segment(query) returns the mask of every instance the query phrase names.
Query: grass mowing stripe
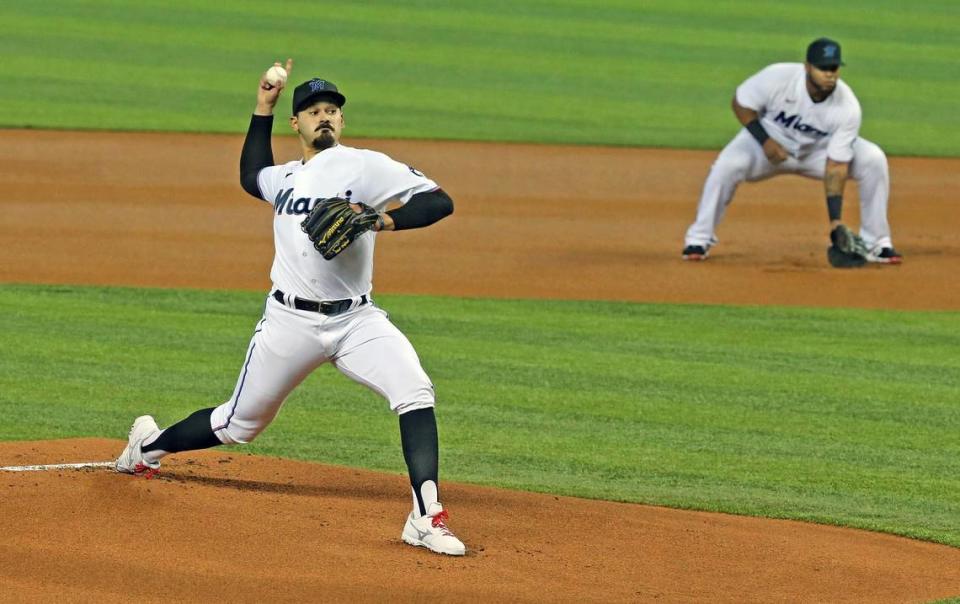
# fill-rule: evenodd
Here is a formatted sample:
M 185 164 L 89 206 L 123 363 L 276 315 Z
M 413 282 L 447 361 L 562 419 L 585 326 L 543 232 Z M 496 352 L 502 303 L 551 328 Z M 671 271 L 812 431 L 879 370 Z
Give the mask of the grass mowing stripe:
M 550 301 L 486 300 L 383 295 L 378 301 L 413 342 L 438 390 L 443 478 L 554 493 L 822 522 L 887 531 L 960 546 L 960 400 L 960 313 L 908 312 Z M 122 438 L 133 416 L 149 411 L 165 426 L 198 408 L 219 403 L 231 392 L 265 297 L 255 293 L 9 285 L 0 287 L 0 328 L 6 336 L 0 346 L 0 440 L 96 436 Z M 295 391 L 271 427 L 245 451 L 403 473 L 396 420 L 377 396 L 324 366 Z
M 960 59 L 955 33 L 960 27 L 960 9 L 956 3 L 932 1 L 907 6 L 893 0 L 853 0 L 840 6 L 826 0 L 811 1 L 797 6 L 768 1 L 651 0 L 646 2 L 513 0 L 478 3 L 459 0 L 344 2 L 323 18 L 324 36 L 317 37 L 315 20 L 292 17 L 315 9 L 308 2 L 215 4 L 206 0 L 130 2 L 126 0 L 51 0 L 6 6 L 0 25 L 1 76 L 21 82 L 23 72 L 33 75 L 15 89 L 0 90 L 0 125 L 34 127 L 243 132 L 251 105 L 252 81 L 272 60 L 296 57 L 295 79 L 319 74 L 337 82 L 348 93 L 350 135 L 714 148 L 724 145 L 737 127 L 729 111 L 729 98 L 737 83 L 769 62 L 802 59 L 804 46 L 814 37 L 827 33 L 843 42 L 847 65 L 842 77 L 853 85 L 865 109 L 863 133 L 894 155 L 957 155 L 960 151 L 958 124 L 951 100 L 960 96 L 956 67 Z M 63 110 L 64 89 L 71 90 L 70 110 Z M 903 112 L 903 91 L 907 90 L 911 111 Z M 830 25 L 810 26 L 830 14 Z M 870 15 L 870 28 L 862 27 L 865 13 Z

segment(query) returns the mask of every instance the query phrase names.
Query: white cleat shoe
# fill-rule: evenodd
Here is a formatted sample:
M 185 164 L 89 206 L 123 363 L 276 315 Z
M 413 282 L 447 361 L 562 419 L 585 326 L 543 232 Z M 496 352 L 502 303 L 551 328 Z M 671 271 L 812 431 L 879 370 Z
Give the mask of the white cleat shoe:
M 436 553 L 458 556 L 465 555 L 466 547 L 449 529 L 445 524 L 449 516 L 438 501 L 430 504 L 426 515 L 419 518 L 414 518 L 412 512 L 408 517 L 402 533 L 402 540 L 409 545 L 425 547 Z
M 143 457 L 141 446 L 144 440 L 160 430 L 152 416 L 144 415 L 135 419 L 129 432 L 128 444 L 116 462 L 115 468 L 118 472 L 138 475 L 145 474 L 149 478 L 156 474 L 160 467 L 160 462 L 147 462 Z

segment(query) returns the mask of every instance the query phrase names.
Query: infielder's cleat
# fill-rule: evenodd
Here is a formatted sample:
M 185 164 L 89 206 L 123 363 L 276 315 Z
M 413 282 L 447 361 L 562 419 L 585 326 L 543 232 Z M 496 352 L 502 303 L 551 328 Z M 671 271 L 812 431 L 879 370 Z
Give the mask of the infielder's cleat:
M 871 251 L 867 256 L 867 260 L 871 262 L 886 264 L 901 264 L 903 260 L 903 256 L 892 247 L 883 247 L 877 252 Z
M 449 516 L 438 501 L 430 504 L 426 515 L 415 519 L 412 513 L 408 516 L 402 535 L 402 540 L 409 545 L 425 547 L 436 553 L 458 556 L 464 555 L 466 550 L 465 546 L 449 529 L 445 524 Z
M 143 457 L 141 446 L 145 439 L 159 431 L 158 426 L 152 416 L 145 415 L 136 418 L 131 427 L 128 437 L 128 444 L 116 462 L 115 467 L 118 472 L 140 475 L 151 478 L 157 474 L 160 466 L 160 462 L 147 462 Z
M 688 245 L 683 249 L 682 256 L 682 260 L 693 261 L 702 261 L 707 259 L 708 255 L 708 249 L 706 246 L 698 245 Z

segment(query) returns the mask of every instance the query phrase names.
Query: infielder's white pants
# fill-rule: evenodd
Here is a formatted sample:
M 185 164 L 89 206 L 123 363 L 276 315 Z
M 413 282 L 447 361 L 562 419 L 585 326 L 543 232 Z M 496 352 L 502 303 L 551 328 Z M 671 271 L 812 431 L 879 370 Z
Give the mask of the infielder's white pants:
M 269 296 L 264 313 L 251 340 L 233 395 L 212 412 L 211 427 L 224 444 L 250 442 L 273 420 L 289 393 L 320 365 L 329 361 L 343 374 L 375 391 L 388 401 L 391 409 L 398 414 L 434 405 L 434 389 L 408 339 L 389 321 L 386 312 L 370 303 L 344 313 L 332 316 L 290 308 Z
M 791 157 L 776 166 L 766 158 L 762 148 L 744 128 L 721 152 L 712 166 L 704 185 L 695 221 L 686 232 L 685 245 L 713 245 L 717 240 L 715 232 L 739 184 L 744 181 L 754 182 L 782 174 L 797 174 L 823 181 L 826 164 L 826 150 L 816 152 L 802 159 Z M 887 159 L 880 147 L 866 139 L 858 138 L 853 145 L 854 156 L 849 169 L 849 176 L 858 182 L 860 202 L 860 235 L 869 248 L 892 247 L 887 215 L 889 192 L 889 173 Z

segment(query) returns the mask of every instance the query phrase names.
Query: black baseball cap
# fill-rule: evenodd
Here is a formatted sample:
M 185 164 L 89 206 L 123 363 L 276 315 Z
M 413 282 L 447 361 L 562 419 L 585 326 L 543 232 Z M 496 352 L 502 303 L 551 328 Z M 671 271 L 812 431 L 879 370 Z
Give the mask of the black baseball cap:
M 819 38 L 811 43 L 807 48 L 806 61 L 816 67 L 823 67 L 844 65 L 841 59 L 841 49 L 839 43 L 828 38 Z
M 334 83 L 318 78 L 314 78 L 297 86 L 294 91 L 292 105 L 294 115 L 307 106 L 319 100 L 327 100 L 341 107 L 346 103 L 346 99 L 344 95 L 339 92 L 337 87 Z

